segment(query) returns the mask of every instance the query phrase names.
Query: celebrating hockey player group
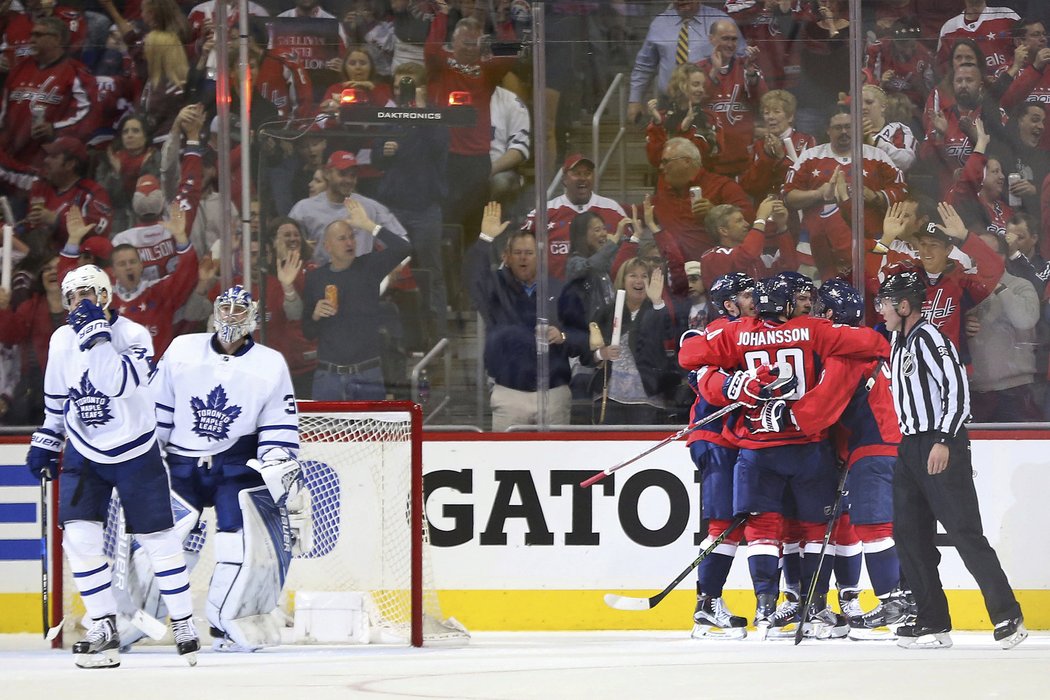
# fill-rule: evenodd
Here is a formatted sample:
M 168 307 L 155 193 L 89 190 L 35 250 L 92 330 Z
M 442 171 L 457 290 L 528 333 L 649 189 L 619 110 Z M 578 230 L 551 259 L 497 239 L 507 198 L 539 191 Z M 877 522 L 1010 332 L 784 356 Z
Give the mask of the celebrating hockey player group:
M 896 472 L 920 455 L 898 457 L 902 428 L 914 435 L 914 422 L 891 392 L 891 382 L 908 382 L 890 369 L 890 346 L 882 334 L 860 326 L 864 309 L 860 293 L 841 279 L 828 280 L 818 289 L 802 274 L 787 272 L 756 282 L 742 272 L 723 275 L 712 284 L 709 297 L 720 317 L 683 339 L 679 359 L 697 393 L 692 419 L 696 423 L 725 405 L 742 407 L 721 421 L 707 423 L 689 436 L 690 453 L 701 475 L 703 513 L 708 522 L 707 555 L 700 558 L 693 638 L 743 639 L 749 620 L 730 611 L 721 597 L 738 545 L 746 539 L 748 565 L 756 598 L 754 625 L 765 638 L 894 639 L 904 648 L 950 647 L 944 592 L 931 592 L 930 556 L 915 554 L 901 562 L 894 537 L 906 537 L 907 551 L 926 552 L 921 533 L 899 531 L 902 521 L 915 522 L 918 494 L 926 493 L 934 513 L 947 506 L 934 483 L 914 486 L 904 499 Z M 999 645 L 1010 649 L 1026 637 L 1019 609 L 995 557 L 980 532 L 975 498 L 971 512 L 952 525 L 972 539 L 974 563 L 966 562 L 985 590 Z M 865 613 L 859 601 L 862 555 L 878 604 Z M 952 479 L 964 495 L 973 492 L 969 464 L 960 462 Z M 826 599 L 834 572 L 840 613 L 831 609 Z M 891 274 L 883 285 L 896 304 L 899 275 Z M 909 571 L 924 591 L 918 602 L 908 589 Z M 956 445 L 955 433 L 945 426 L 942 444 Z M 950 419 L 954 399 L 943 398 Z M 965 370 L 953 374 L 965 384 Z

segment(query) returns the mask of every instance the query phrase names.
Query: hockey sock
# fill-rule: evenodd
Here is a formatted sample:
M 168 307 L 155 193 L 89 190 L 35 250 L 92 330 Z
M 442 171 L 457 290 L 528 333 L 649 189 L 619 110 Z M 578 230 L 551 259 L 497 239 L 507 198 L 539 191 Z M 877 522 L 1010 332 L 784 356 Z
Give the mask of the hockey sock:
M 833 566 L 836 584 L 839 589 L 859 587 L 862 564 L 862 546 L 859 542 L 852 545 L 836 545 Z
M 115 615 L 118 609 L 112 587 L 112 571 L 103 553 L 103 529 L 101 523 L 85 521 L 72 521 L 65 523 L 63 541 L 65 552 L 73 573 L 75 585 L 83 600 L 86 611 L 91 618 L 96 620 L 109 615 Z
M 700 591 L 714 598 L 722 597 L 723 588 L 728 577 L 737 547 L 735 544 L 729 545 L 723 543 L 700 563 L 699 567 L 698 582 Z M 722 552 L 723 548 L 732 550 L 733 554 Z
M 799 590 L 801 578 L 801 563 L 800 544 L 797 542 L 785 542 L 783 546 L 782 562 L 784 585 L 786 589 Z
M 136 539 L 149 555 L 163 600 L 172 619 L 183 619 L 193 615 L 193 604 L 190 590 L 188 570 L 185 561 L 180 540 L 173 530 L 169 529 L 161 532 L 135 535 Z
M 885 595 L 900 585 L 899 567 L 899 560 L 893 538 L 877 541 L 879 542 L 864 543 L 864 557 L 874 592 L 878 596 Z
M 744 536 L 748 543 L 747 548 L 748 564 L 755 593 L 762 594 L 777 595 L 779 591 L 779 575 L 780 535 L 782 527 L 782 517 L 776 513 L 761 513 L 749 517 L 745 527 Z
M 817 572 L 817 568 L 823 543 L 825 525 L 820 523 L 803 523 L 804 533 L 802 548 L 803 555 L 801 568 L 802 576 L 802 591 L 808 591 L 812 578 Z M 827 595 L 835 557 L 833 544 L 829 543 L 819 574 L 815 591 L 815 595 Z
M 721 597 L 724 585 L 726 581 L 742 535 L 742 531 L 738 530 L 732 533 L 701 562 L 698 569 L 698 592 L 702 592 L 713 598 Z M 731 522 L 727 520 L 710 519 L 708 526 L 708 536 L 701 544 L 701 549 L 705 549 L 730 526 Z

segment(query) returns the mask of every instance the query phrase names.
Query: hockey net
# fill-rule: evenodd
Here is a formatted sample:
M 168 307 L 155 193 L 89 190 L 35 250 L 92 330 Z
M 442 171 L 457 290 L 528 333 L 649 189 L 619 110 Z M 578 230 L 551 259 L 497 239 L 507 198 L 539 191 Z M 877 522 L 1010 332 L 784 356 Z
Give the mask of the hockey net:
M 470 635 L 456 620 L 442 614 L 430 556 L 427 522 L 423 512 L 421 416 L 418 406 L 409 402 L 299 402 L 300 460 L 310 504 L 311 534 L 307 549 L 293 558 L 277 615 L 290 627 L 296 613 L 296 597 L 324 600 L 324 593 L 361 592 L 372 642 L 387 643 L 464 643 Z M 195 616 L 202 619 L 214 557 L 208 535 L 214 531 L 214 512 L 209 507 L 201 517 L 200 528 L 187 539 L 187 550 L 201 552 L 191 575 Z M 106 555 L 115 559 L 121 529 L 118 500 L 115 493 L 105 530 Z M 80 619 L 84 611 L 66 566 L 63 589 L 63 607 L 68 620 Z M 66 644 L 77 638 L 66 634 Z

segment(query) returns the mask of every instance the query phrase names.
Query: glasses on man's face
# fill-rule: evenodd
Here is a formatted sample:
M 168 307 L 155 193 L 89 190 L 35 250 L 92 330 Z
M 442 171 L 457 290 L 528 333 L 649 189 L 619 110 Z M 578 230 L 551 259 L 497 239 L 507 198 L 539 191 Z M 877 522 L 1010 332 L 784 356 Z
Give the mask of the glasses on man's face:
M 674 161 L 681 159 L 687 158 L 687 156 L 681 155 L 668 158 L 663 158 L 659 161 L 661 166 L 665 166 Z

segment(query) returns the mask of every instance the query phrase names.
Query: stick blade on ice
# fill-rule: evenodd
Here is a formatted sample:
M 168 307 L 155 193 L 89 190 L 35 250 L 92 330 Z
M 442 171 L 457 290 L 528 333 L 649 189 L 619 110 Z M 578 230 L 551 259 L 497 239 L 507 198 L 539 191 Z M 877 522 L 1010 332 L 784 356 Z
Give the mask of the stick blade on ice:
M 648 598 L 638 598 L 622 596 L 612 593 L 604 595 L 604 601 L 608 607 L 620 610 L 631 611 L 638 611 L 649 610 L 651 606 Z

